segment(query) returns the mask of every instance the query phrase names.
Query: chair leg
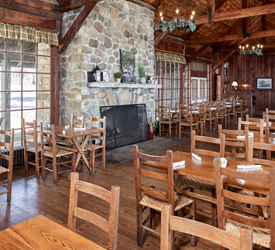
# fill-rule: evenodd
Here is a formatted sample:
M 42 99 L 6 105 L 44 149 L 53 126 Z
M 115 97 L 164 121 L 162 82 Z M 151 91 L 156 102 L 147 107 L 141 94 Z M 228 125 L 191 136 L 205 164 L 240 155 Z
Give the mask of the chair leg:
M 10 203 L 11 201 L 12 186 L 12 171 L 11 169 L 8 173 L 8 185 L 7 190 L 8 188 L 7 199 L 7 203 Z
M 39 177 L 39 173 L 40 175 L 39 170 L 39 152 L 35 153 L 35 158 L 36 172 L 36 176 Z
M 95 149 L 92 149 L 92 175 L 94 175 L 95 171 Z
M 161 136 L 161 125 L 162 125 L 159 121 L 159 136 Z
M 102 169 L 105 170 L 105 163 L 106 165 L 105 158 L 105 150 L 106 152 L 105 147 L 103 147 L 102 150 Z
M 142 247 L 144 243 L 143 238 L 143 231 L 142 222 L 143 224 L 142 217 L 142 207 L 139 205 L 137 205 L 137 219 L 136 217 L 137 221 L 137 245 L 140 247 Z
M 28 173 L 28 162 L 27 164 L 28 160 L 28 154 L 26 150 L 24 150 L 24 159 L 25 173 Z
M 150 228 L 154 228 L 155 214 L 155 210 L 151 208 L 150 209 L 150 214 L 152 214 L 150 220 Z
M 57 163 L 56 158 L 53 158 L 53 183 L 56 184 L 57 180 Z
M 212 226 L 215 226 L 216 228 L 217 224 L 217 208 L 215 204 L 212 204 Z M 213 189 L 211 191 L 212 198 L 216 198 L 216 191 L 217 190 Z
M 75 152 L 73 152 L 72 157 L 72 169 L 74 173 L 76 171 L 76 167 L 75 163 L 76 159 Z
M 179 138 L 181 138 L 181 124 L 179 124 Z
M 193 215 L 192 219 L 195 220 L 196 220 L 196 200 L 194 200 L 194 201 L 190 206 L 190 213 L 194 214 Z M 193 235 L 191 237 L 191 246 L 195 247 L 197 244 L 197 237 Z
M 41 161 L 42 175 L 42 179 L 45 180 L 45 156 L 42 155 L 42 152 L 41 154 Z

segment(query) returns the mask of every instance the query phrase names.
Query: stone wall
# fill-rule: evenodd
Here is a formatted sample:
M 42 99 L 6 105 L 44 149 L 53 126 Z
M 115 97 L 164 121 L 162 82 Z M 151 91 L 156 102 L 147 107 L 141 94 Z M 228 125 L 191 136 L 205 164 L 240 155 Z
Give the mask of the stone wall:
M 94 110 L 93 106 L 99 106 L 99 101 L 93 92 L 92 94 L 87 86 L 87 72 L 93 70 L 97 64 L 102 71 L 110 72 L 111 82 L 114 78 L 114 73 L 120 71 L 120 49 L 130 50 L 136 52 L 136 68 L 140 62 L 145 68 L 146 74 L 150 75 L 154 74 L 154 12 L 140 6 L 124 0 L 106 0 L 98 3 L 84 22 L 74 38 L 63 53 L 62 58 L 62 124 L 69 124 L 71 113 L 82 114 L 84 112 L 87 124 L 90 115 L 99 115 Z M 64 13 L 63 22 L 62 33 L 64 36 L 82 9 L 78 9 Z M 145 103 L 146 97 L 136 100 L 141 103 Z M 110 102 L 110 100 L 104 102 L 107 106 Z M 138 70 L 136 70 L 138 81 Z

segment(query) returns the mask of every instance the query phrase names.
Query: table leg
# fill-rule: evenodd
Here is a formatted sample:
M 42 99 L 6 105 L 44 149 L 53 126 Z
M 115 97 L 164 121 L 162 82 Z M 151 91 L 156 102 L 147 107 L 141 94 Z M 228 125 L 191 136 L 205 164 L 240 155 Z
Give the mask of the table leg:
M 84 154 L 84 150 L 87 143 L 88 137 L 90 136 L 86 135 L 83 140 L 81 146 L 79 144 L 77 140 L 75 139 L 77 138 L 72 138 L 72 140 L 78 152 L 78 153 L 75 165 L 77 169 L 77 167 L 79 162 L 81 157 L 82 157 L 82 158 L 90 173 L 91 173 L 91 168 L 89 163 L 87 159 Z

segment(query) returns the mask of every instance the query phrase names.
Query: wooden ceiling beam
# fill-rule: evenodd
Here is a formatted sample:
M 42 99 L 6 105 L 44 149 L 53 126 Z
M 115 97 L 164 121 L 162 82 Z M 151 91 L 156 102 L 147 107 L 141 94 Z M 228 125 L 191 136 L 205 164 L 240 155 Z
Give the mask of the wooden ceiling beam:
M 227 46 L 220 48 L 217 50 L 215 48 L 214 52 L 223 52 L 235 50 L 237 46 Z M 264 46 L 263 50 L 268 49 L 275 49 L 275 43 L 266 43 L 265 48 Z
M 75 35 L 79 29 L 86 18 L 90 13 L 93 9 L 97 3 L 97 1 L 93 1 L 88 3 L 87 3 L 74 22 L 70 28 L 60 42 L 58 50 L 58 53 L 62 53 Z
M 275 3 L 271 4 L 253 7 L 248 8 L 244 9 L 241 9 L 230 11 L 215 13 L 212 18 L 212 22 L 218 22 L 232 20 L 241 18 L 252 17 L 262 15 L 266 15 L 275 13 Z M 209 19 L 208 16 L 200 16 L 195 18 L 196 25 L 204 24 L 209 23 Z M 160 30 L 160 26 L 159 24 L 155 24 L 155 30 Z
M 192 56 L 186 63 L 183 67 L 185 67 L 191 63 L 192 61 L 196 59 L 196 57 L 206 49 L 207 49 L 207 47 L 211 44 L 206 44 L 204 45 L 193 55 Z
M 232 55 L 238 50 L 236 49 L 234 50 L 233 50 L 227 55 L 216 64 L 214 65 L 212 71 L 213 69 L 213 71 L 217 68 L 224 62 Z
M 128 1 L 136 4 L 146 8 L 153 11 L 156 11 L 156 8 L 152 5 L 140 0 L 126 0 Z
M 242 21 L 242 32 L 245 37 L 247 33 L 248 23 L 248 18 L 243 18 Z M 247 0 L 242 0 L 242 9 L 248 8 L 247 7 Z
M 167 34 L 168 36 L 169 30 L 164 31 L 166 32 L 161 32 L 155 40 L 154 42 L 154 46 L 158 46 L 163 39 L 164 39 Z
M 206 37 L 199 39 L 195 39 L 187 41 L 186 42 L 187 44 L 191 44 L 212 43 L 226 41 L 241 40 L 245 39 L 242 34 L 234 34 L 232 35 L 227 35 L 219 37 Z M 250 38 L 259 38 L 266 37 L 275 36 L 275 30 L 265 30 L 267 31 L 263 31 L 250 33 L 251 34 Z
M 73 0 L 69 1 L 67 0 L 63 2 L 62 5 L 59 6 L 59 11 L 62 12 L 67 12 L 67 11 L 76 9 L 81 7 L 89 3 L 94 2 L 98 2 L 103 0 Z
M 168 0 L 162 0 L 162 2 L 161 0 L 157 6 L 154 7 L 156 7 L 156 11 L 159 11 L 163 6 L 164 5 L 166 4 Z
M 57 11 L 49 11 L 38 8 L 33 7 L 18 3 L 9 1 L 7 0 L 4 0 L 0 1 L 0 7 L 7 8 L 5 9 L 15 10 L 21 12 L 35 15 L 49 18 L 53 19 L 57 19 L 62 20 L 62 13 L 60 13 L 56 10 Z

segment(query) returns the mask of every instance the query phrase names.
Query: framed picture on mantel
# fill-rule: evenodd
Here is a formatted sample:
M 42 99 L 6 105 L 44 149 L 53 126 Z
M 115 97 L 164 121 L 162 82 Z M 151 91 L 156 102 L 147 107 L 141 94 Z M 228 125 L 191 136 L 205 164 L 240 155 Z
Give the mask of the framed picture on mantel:
M 124 76 L 126 75 L 130 77 L 126 77 L 131 79 L 130 82 L 132 83 L 136 83 L 136 78 L 135 73 L 136 75 L 135 68 L 135 52 L 131 51 L 123 50 L 125 49 L 120 49 L 120 55 L 121 67 L 121 71 Z
M 261 77 L 263 78 L 256 78 L 256 89 L 263 90 L 272 90 L 273 88 L 273 78 Z

